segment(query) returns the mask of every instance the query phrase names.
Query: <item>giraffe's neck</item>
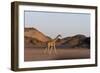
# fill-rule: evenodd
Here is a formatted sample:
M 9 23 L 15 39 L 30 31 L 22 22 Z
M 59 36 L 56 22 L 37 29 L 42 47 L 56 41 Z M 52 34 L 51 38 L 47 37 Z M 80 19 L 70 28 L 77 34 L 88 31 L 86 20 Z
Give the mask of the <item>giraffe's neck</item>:
M 56 42 L 60 36 L 58 36 L 53 40 Z

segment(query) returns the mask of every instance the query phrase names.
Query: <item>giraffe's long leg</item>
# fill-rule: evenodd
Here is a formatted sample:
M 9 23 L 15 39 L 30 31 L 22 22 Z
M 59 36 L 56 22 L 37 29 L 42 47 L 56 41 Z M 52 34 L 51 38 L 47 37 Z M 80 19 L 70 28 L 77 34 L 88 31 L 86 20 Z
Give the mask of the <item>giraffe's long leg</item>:
M 47 51 L 47 46 L 44 50 L 44 53 L 48 52 Z
M 48 43 L 47 46 L 44 50 L 44 53 L 48 53 L 49 45 Z
M 49 55 L 51 55 L 52 51 L 52 46 L 50 46 L 49 51 Z
M 48 55 L 50 52 L 51 46 L 50 42 L 48 45 L 47 51 Z
M 54 42 L 54 50 L 55 54 L 57 54 L 57 50 Z
M 50 54 L 52 54 L 53 50 L 53 46 L 51 46 L 50 50 Z

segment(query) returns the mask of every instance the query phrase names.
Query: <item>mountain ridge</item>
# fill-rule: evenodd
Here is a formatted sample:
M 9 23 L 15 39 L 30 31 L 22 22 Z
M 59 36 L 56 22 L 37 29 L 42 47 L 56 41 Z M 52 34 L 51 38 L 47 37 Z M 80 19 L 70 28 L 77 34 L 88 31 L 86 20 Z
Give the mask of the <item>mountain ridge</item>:
M 24 42 L 26 47 L 26 45 L 29 46 L 37 46 L 35 47 L 40 46 L 40 47 L 45 46 L 43 47 L 47 46 L 47 42 L 52 39 L 48 36 L 44 34 L 35 28 L 31 27 L 32 28 L 24 28 L 24 37 L 25 41 Z M 67 37 L 65 37 L 61 39 L 58 39 L 56 42 L 56 46 L 60 46 L 63 47 L 61 46 L 66 47 L 86 47 L 90 48 L 90 37 L 85 37 L 87 36 L 80 34 L 78 34 L 73 36 Z

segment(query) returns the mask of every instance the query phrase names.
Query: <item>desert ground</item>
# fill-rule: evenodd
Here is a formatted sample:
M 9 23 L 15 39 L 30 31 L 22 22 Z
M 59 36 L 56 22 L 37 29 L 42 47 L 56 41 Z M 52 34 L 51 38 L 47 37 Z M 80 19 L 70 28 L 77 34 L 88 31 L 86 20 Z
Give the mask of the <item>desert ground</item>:
M 25 48 L 24 53 L 24 61 L 37 61 L 50 60 L 57 60 L 70 59 L 83 59 L 90 58 L 90 49 L 86 48 L 65 48 L 67 49 L 63 48 L 57 48 L 57 52 L 56 55 L 53 51 L 52 54 L 47 54 L 49 53 L 44 51 L 46 50 L 43 48 Z
M 77 35 L 62 37 L 61 39 L 61 35 L 58 34 L 55 38 L 52 39 L 50 36 L 44 34 L 44 33 L 33 27 L 31 28 L 25 28 L 24 33 L 25 31 L 24 36 L 24 49 L 25 47 L 24 54 L 24 61 L 35 61 L 50 60 L 56 60 L 71 59 L 83 59 L 90 58 L 90 37 L 85 36 L 84 34 L 75 34 Z M 45 48 L 48 46 L 46 45 L 52 41 L 53 42 L 55 42 L 57 50 L 57 52 L 55 55 L 54 51 L 50 54 L 47 52 L 45 52 Z

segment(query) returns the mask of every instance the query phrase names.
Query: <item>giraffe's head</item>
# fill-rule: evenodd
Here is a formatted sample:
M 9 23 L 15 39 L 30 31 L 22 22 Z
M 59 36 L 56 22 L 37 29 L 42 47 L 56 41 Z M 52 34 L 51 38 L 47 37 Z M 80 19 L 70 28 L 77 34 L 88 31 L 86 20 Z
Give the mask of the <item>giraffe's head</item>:
M 57 35 L 57 37 L 53 40 L 56 41 L 63 36 L 59 35 L 61 34 Z
M 62 37 L 60 34 L 56 37 Z

